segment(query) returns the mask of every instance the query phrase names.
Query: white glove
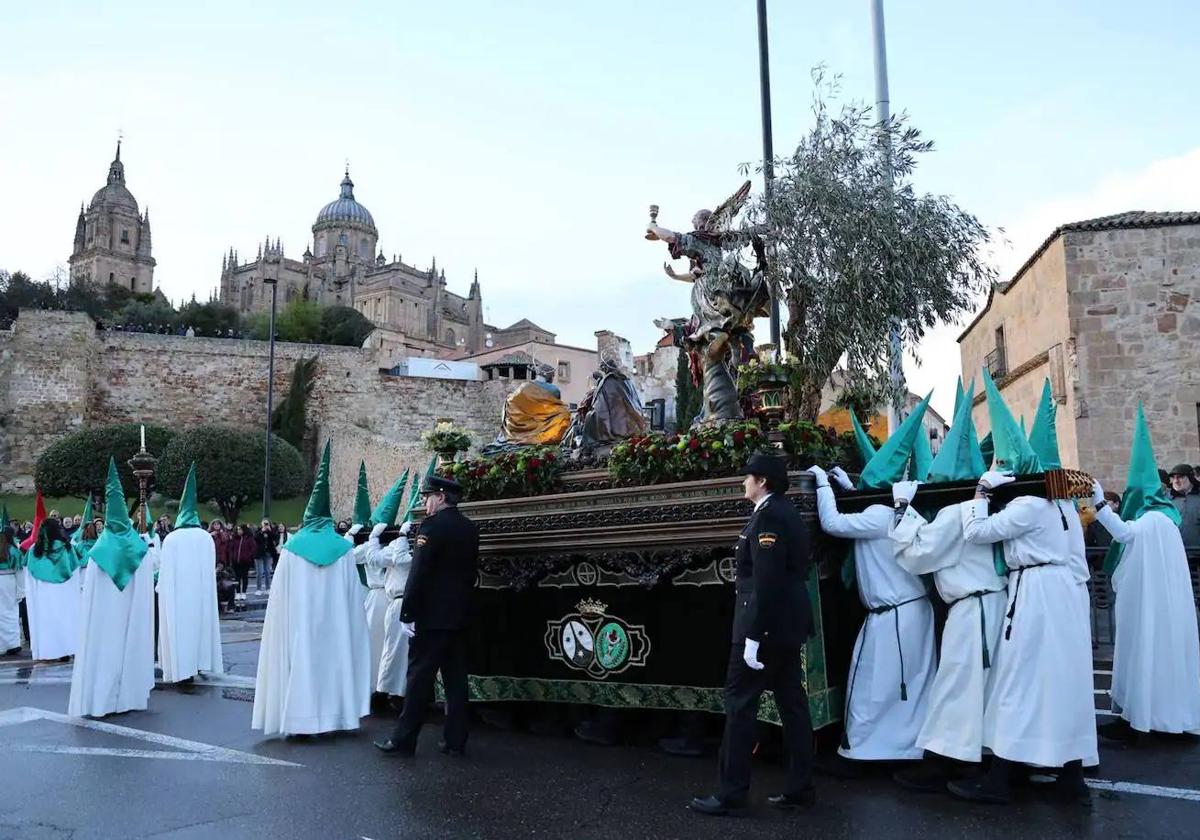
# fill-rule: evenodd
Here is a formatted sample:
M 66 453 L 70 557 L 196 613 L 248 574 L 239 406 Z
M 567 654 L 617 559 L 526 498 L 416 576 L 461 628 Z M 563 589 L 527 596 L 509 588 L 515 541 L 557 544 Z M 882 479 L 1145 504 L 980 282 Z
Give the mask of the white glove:
M 841 466 L 836 466 L 829 471 L 828 476 L 837 482 L 843 490 L 854 490 L 854 485 L 850 477 Z
M 892 487 L 893 502 L 906 504 L 911 502 L 921 482 L 917 481 L 896 481 Z
M 412 638 L 416 636 L 415 629 L 415 622 L 409 622 L 407 623 L 401 622 L 401 630 L 404 636 L 408 638 Z
M 814 465 L 808 468 L 808 470 L 814 477 L 815 483 L 818 488 L 829 486 L 828 475 L 821 467 Z
M 1013 476 L 998 472 L 989 470 L 980 477 L 979 483 L 990 489 L 994 489 L 1005 484 L 1011 483 L 1016 480 Z
M 361 524 L 353 524 L 349 529 L 347 533 L 348 536 L 353 537 L 361 531 L 363 527 Z
M 1105 503 L 1104 491 L 1100 483 L 1094 479 L 1092 489 L 1092 501 L 1094 507 L 1098 508 Z
M 369 539 L 374 542 L 378 540 L 380 536 L 387 527 L 386 523 L 381 522 L 375 525 L 370 532 Z
M 743 658 L 747 666 L 753 670 L 762 670 L 764 666 L 757 657 L 760 644 L 759 641 L 747 638 L 745 642 Z
M 407 536 L 410 532 L 413 524 L 411 520 L 407 520 L 399 527 L 399 533 L 403 536 Z

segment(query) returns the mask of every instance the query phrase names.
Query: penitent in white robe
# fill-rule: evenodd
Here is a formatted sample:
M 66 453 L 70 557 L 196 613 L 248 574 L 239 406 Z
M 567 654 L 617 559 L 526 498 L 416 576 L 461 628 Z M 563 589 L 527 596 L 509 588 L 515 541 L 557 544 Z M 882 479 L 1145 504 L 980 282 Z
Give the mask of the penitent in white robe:
M 267 734 L 307 734 L 358 729 L 361 718 L 370 714 L 370 645 L 363 603 L 363 590 L 349 545 L 345 554 L 329 566 L 318 566 L 283 548 L 275 573 L 263 626 L 251 727 Z
M 1186 553 L 1178 526 L 1164 514 L 1152 510 L 1127 523 L 1105 505 L 1096 516 L 1117 542 L 1125 544 L 1122 558 L 1111 579 L 1116 596 L 1115 612 L 1116 633 L 1111 694 L 1113 709 L 1137 731 L 1200 734 L 1200 641 Z
M 405 696 L 408 664 L 408 637 L 402 633 L 400 617 L 403 596 L 412 560 L 407 537 L 399 537 L 379 552 L 376 561 L 385 571 L 385 595 L 389 599 L 385 620 L 385 639 L 376 691 L 396 696 Z
M 364 607 L 370 641 L 370 683 L 373 692 L 377 681 L 384 644 L 385 626 L 385 619 L 388 601 L 384 591 L 384 572 L 377 563 L 370 562 L 373 555 L 381 550 L 377 539 L 354 547 L 354 562 L 362 566 L 367 583 L 364 599 Z
M 1006 578 L 996 574 L 992 547 L 965 543 L 962 532 L 962 505 L 951 505 L 941 510 L 930 522 L 910 506 L 892 532 L 898 565 L 913 575 L 933 574 L 938 594 L 950 607 L 942 637 L 939 662 L 930 693 L 928 713 L 916 742 L 919 748 L 960 761 L 979 762 L 982 757 L 985 702 L 992 672 L 991 661 L 998 643 L 1007 606 Z
M 215 545 L 211 535 L 197 526 L 174 530 L 165 537 L 159 550 L 159 579 L 157 588 L 159 613 L 159 661 L 165 683 L 174 683 L 194 677 L 200 672 L 219 674 L 224 673 L 216 592 L 215 565 Z
M 25 573 L 19 569 L 0 570 L 0 654 L 21 646 L 21 632 L 19 618 L 18 593 L 18 581 Z
M 32 660 L 52 660 L 75 654 L 78 642 L 81 595 L 80 579 L 85 570 L 79 570 L 63 583 L 48 583 L 34 578 L 26 568 L 23 573 L 25 577 L 25 593 L 29 627 Z
M 149 695 L 154 685 L 153 615 L 153 561 L 147 553 L 122 592 L 94 560 L 87 564 L 80 612 L 79 640 L 73 668 L 68 707 L 68 715 L 101 717 L 110 714 L 147 708 Z
M 921 759 L 923 751 L 916 741 L 926 717 L 931 688 L 936 669 L 932 610 L 923 581 L 898 566 L 889 534 L 895 513 L 884 505 L 872 505 L 860 514 L 839 514 L 832 489 L 823 486 L 816 491 L 821 528 L 833 536 L 854 540 L 855 570 L 861 602 L 870 610 L 858 635 L 850 665 L 845 716 L 845 740 L 838 753 L 846 758 L 860 760 L 896 760 Z
M 985 499 L 962 505 L 964 538 L 980 546 L 1002 541 L 1010 574 L 1006 618 L 993 663 L 992 685 L 986 705 L 984 723 L 984 746 L 1003 759 L 1051 768 L 1081 759 L 1085 767 L 1098 764 L 1093 681 L 1089 595 L 1078 565 L 1078 548 L 1071 543 L 1079 535 L 1071 526 L 1072 504 L 1025 496 L 1010 501 L 1002 511 L 989 517 Z

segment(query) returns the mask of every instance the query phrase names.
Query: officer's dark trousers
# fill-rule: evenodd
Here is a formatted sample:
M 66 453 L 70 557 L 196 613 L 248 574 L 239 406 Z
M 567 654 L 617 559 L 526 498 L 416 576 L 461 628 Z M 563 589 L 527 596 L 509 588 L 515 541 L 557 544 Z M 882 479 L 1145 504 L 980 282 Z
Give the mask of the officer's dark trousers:
M 738 805 L 747 803 L 750 788 L 752 752 L 755 742 L 754 734 L 760 698 L 764 691 L 772 689 L 780 715 L 788 761 L 788 781 L 785 793 L 797 795 L 811 786 L 812 766 L 812 736 L 811 721 L 803 678 L 800 647 L 774 647 L 768 644 L 761 645 L 758 658 L 765 666 L 763 670 L 752 670 L 743 660 L 744 646 L 735 643 L 731 649 L 724 693 L 726 721 L 719 759 L 720 775 L 720 799 L 729 804 Z
M 435 676 L 441 671 L 445 696 L 445 718 L 444 741 L 449 748 L 465 750 L 468 733 L 467 638 L 464 630 L 422 630 L 418 623 L 415 636 L 409 640 L 409 656 L 405 702 L 403 710 L 392 736 L 392 742 L 405 749 L 414 749 L 429 706 L 433 699 Z

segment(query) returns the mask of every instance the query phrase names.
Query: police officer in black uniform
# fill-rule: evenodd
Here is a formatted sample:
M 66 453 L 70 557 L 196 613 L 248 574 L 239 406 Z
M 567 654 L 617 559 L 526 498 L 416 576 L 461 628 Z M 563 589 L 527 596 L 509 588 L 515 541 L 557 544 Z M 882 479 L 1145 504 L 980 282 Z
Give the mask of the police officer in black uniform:
M 810 570 L 808 528 L 785 494 L 789 485 L 785 461 L 779 457 L 757 453 L 745 464 L 744 496 L 756 506 L 740 536 L 736 550 L 736 600 L 731 651 L 724 692 L 726 723 L 719 759 L 720 789 L 716 795 L 693 799 L 689 807 L 710 816 L 741 815 L 748 807 L 754 732 L 760 697 L 768 689 L 772 690 L 779 710 L 788 757 L 788 783 L 785 792 L 768 798 L 769 805 L 786 810 L 809 805 L 816 801 L 812 784 L 812 732 L 801 657 L 802 648 L 813 629 L 807 582 Z
M 422 489 L 427 516 L 418 529 L 412 563 L 403 597 L 400 619 L 405 634 L 410 636 L 406 701 L 391 739 L 374 743 L 383 753 L 414 755 L 418 737 L 434 693 L 435 677 L 440 669 L 445 693 L 445 725 L 441 751 L 451 755 L 464 755 L 468 733 L 468 693 L 467 628 L 478 559 L 479 535 L 477 526 L 457 509 L 463 489 L 456 481 L 430 475 Z

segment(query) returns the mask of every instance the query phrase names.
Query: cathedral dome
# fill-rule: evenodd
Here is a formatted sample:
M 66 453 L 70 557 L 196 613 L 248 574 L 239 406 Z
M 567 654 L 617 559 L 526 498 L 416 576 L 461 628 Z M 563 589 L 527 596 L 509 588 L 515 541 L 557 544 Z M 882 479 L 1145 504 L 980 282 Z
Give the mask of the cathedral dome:
M 136 217 L 139 213 L 136 199 L 125 185 L 124 167 L 120 159 L 120 143 L 118 143 L 115 159 L 111 163 L 106 185 L 97 191 L 93 196 L 89 208 L 119 209 L 128 211 Z
M 368 228 L 372 231 L 376 230 L 372 215 L 364 206 L 355 200 L 353 193 L 353 184 L 347 170 L 341 186 L 340 198 L 322 207 L 314 224 L 314 230 L 349 223 L 357 224 Z

